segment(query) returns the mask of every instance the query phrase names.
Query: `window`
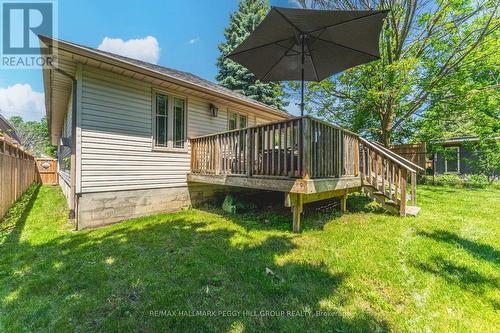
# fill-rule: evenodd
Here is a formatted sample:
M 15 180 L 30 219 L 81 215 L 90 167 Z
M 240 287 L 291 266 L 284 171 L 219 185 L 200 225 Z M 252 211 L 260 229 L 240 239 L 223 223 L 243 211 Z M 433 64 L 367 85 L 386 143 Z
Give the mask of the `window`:
M 185 101 L 178 98 L 174 98 L 174 107 L 173 105 L 174 111 L 174 148 L 183 148 L 185 139 Z
M 449 147 L 445 149 L 445 173 L 460 173 L 460 156 L 459 147 Z
M 228 130 L 230 130 L 246 128 L 248 123 L 247 119 L 248 119 L 246 115 L 242 115 L 234 112 L 229 112 L 228 121 Z
M 157 147 L 167 147 L 168 138 L 167 134 L 168 124 L 168 96 L 161 94 L 156 94 L 156 138 L 155 142 Z
M 237 129 L 237 116 L 239 116 L 235 113 L 231 113 L 233 112 L 229 113 L 229 117 L 228 130 L 232 130 Z
M 240 114 L 239 121 L 239 128 L 246 128 L 247 126 L 247 116 L 241 115 Z
M 155 118 L 154 141 L 154 146 L 157 148 L 184 148 L 186 139 L 186 101 L 183 99 L 161 93 L 155 93 Z

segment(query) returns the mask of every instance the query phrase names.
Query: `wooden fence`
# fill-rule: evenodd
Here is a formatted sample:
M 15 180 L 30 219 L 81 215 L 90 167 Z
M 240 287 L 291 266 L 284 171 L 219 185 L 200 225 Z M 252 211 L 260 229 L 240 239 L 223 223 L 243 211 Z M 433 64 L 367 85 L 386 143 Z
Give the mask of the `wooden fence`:
M 426 168 L 426 143 L 417 143 L 415 144 L 406 144 L 392 145 L 390 148 L 391 151 L 415 164 L 424 169 Z
M 33 182 L 37 182 L 38 178 L 35 161 L 34 157 L 23 150 L 19 145 L 15 144 L 6 136 L 0 136 L 0 220 L 11 206 L 28 188 Z
M 39 182 L 45 185 L 54 185 L 58 184 L 57 160 L 50 158 L 37 158 L 36 161 L 37 170 L 39 177 Z

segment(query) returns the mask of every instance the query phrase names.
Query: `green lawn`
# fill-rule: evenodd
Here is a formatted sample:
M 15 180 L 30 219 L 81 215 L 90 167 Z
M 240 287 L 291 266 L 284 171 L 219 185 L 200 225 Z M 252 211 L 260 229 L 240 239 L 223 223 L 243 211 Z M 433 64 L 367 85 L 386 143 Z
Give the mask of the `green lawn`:
M 351 212 L 342 216 L 337 213 L 306 213 L 301 235 L 289 232 L 289 216 L 275 216 L 271 214 L 230 216 L 218 210 L 188 210 L 177 213 L 137 219 L 96 230 L 74 232 L 66 221 L 65 199 L 59 189 L 54 187 L 33 188 L 16 207 L 14 212 L 0 226 L 0 331 L 179 331 L 286 332 L 415 331 L 449 332 L 453 331 L 498 332 L 500 325 L 500 190 L 420 186 L 418 200 L 423 212 L 416 218 L 397 218 L 368 208 L 360 197 L 349 197 Z M 297 311 L 276 317 L 271 311 Z M 195 311 L 205 311 L 206 316 L 194 316 Z M 192 311 L 180 315 L 174 311 Z M 275 274 L 266 274 L 266 267 Z

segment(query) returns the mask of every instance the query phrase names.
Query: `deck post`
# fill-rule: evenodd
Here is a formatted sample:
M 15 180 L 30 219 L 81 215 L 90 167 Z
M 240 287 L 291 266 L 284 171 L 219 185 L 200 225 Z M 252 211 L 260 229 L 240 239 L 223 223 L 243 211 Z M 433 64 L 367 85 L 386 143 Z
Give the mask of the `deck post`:
M 416 172 L 411 172 L 411 200 L 412 206 L 416 206 Z
M 346 193 L 341 197 L 341 212 L 343 213 L 347 212 L 347 201 L 348 193 L 346 189 Z
M 302 136 L 298 139 L 303 141 L 302 142 L 302 175 L 299 175 L 304 179 L 309 179 L 311 175 L 310 160 L 311 160 L 310 156 L 311 152 L 310 146 L 311 140 L 311 133 L 309 124 L 309 120 L 306 116 L 301 119 L 301 126 L 302 132 Z M 293 157 L 293 148 L 292 150 L 292 159 Z
M 251 177 L 253 173 L 253 149 L 252 145 L 253 141 L 253 133 L 252 128 L 248 128 L 246 131 L 246 176 Z
M 406 168 L 401 170 L 400 183 L 401 200 L 400 203 L 400 216 L 406 216 L 406 212 L 407 190 L 407 172 Z
M 303 194 L 301 193 L 290 193 L 290 197 L 292 206 L 293 218 L 293 224 L 292 228 L 293 232 L 297 233 L 300 232 L 300 224 L 301 214 L 303 210 Z

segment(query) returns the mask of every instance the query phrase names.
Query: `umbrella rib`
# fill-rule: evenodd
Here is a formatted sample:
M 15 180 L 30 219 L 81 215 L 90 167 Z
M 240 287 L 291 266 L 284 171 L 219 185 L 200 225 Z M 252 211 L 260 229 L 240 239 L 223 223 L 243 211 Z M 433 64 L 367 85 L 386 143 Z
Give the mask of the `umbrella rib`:
M 278 43 L 283 42 L 290 39 L 291 38 L 285 38 L 280 40 L 271 42 L 257 46 L 247 49 L 236 52 L 233 52 L 227 55 L 226 58 L 228 58 L 232 56 L 238 55 L 242 53 L 254 50 L 260 48 L 272 45 Z
M 349 47 L 345 45 L 341 44 L 335 42 L 320 38 L 312 37 L 315 38 L 318 40 L 328 43 L 344 48 L 360 53 L 379 59 L 380 57 L 360 50 Z
M 320 81 L 318 75 L 316 67 L 310 47 L 309 39 L 307 39 L 306 42 L 308 47 L 309 55 L 311 59 L 311 61 L 314 71 L 316 77 L 316 81 Z
M 275 7 L 271 8 L 274 9 L 286 22 L 294 28 L 301 33 L 303 33 L 304 32 L 300 29 L 292 22 L 280 11 Z
M 286 51 L 270 68 L 260 80 L 261 81 L 265 80 L 266 78 L 269 74 L 277 65 L 285 56 L 286 55 Z
M 325 30 L 330 28 L 333 27 L 347 23 L 361 19 L 362 19 L 376 15 L 388 12 L 388 10 L 384 10 L 382 11 L 378 11 L 374 13 L 370 13 L 370 14 L 355 18 L 341 22 L 330 25 L 325 26 L 311 31 L 307 32 L 309 34 L 325 29 Z

